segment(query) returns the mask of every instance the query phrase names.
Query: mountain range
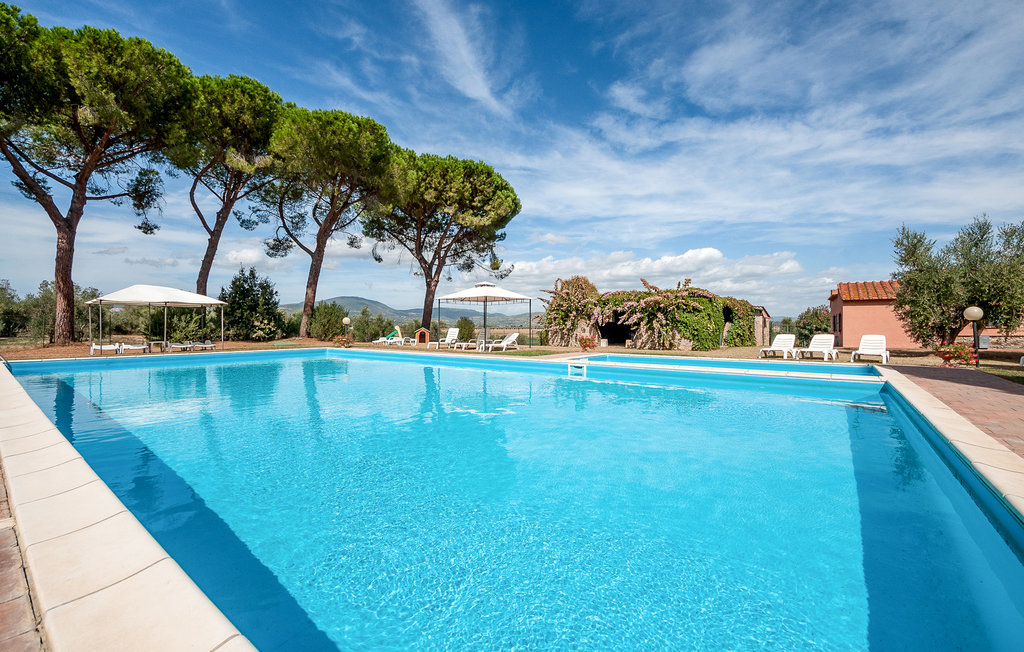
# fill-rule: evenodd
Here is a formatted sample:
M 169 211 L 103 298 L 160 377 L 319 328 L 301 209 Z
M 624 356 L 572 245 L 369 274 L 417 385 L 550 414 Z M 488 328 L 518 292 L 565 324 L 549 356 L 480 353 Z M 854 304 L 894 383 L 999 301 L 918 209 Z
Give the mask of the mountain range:
M 339 296 L 322 300 L 316 303 L 331 303 L 343 306 L 352 318 L 359 313 L 363 306 L 367 306 L 372 315 L 380 314 L 391 319 L 398 325 L 422 317 L 422 308 L 404 309 L 396 309 L 381 302 L 357 296 Z M 488 326 L 499 327 L 516 327 L 528 325 L 529 313 L 525 312 L 511 315 L 495 312 L 489 305 L 488 312 Z M 451 325 L 461 317 L 468 317 L 478 326 L 483 324 L 483 313 L 479 311 L 456 307 L 448 303 L 443 303 L 440 311 L 442 319 Z M 296 312 L 302 310 L 302 303 L 281 304 L 282 309 L 291 312 Z M 543 314 L 543 305 L 535 305 L 534 315 Z M 435 303 L 433 319 L 437 319 L 437 308 Z

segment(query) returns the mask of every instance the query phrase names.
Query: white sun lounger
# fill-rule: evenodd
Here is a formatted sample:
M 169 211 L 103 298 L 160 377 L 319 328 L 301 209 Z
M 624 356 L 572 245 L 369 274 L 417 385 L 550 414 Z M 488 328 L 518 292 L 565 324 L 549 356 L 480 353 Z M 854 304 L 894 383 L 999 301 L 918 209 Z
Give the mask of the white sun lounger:
M 122 353 L 122 343 L 117 343 L 108 345 L 104 345 L 92 343 L 90 346 L 90 356 L 99 353 L 110 352 L 116 354 Z
M 184 343 L 170 343 L 169 347 L 172 352 L 176 350 L 192 350 L 193 346 L 192 341 L 188 341 Z
M 371 344 L 387 344 L 389 340 L 395 337 L 400 337 L 400 330 L 396 329 L 387 335 L 372 341 Z
M 205 343 L 201 344 L 197 342 L 193 342 L 193 350 L 215 350 L 216 346 L 210 340 L 206 340 Z
M 796 335 L 792 334 L 777 334 L 773 340 L 770 346 L 759 350 L 758 358 L 769 354 L 782 353 L 784 359 L 792 355 L 794 359 L 798 356 L 794 348 Z
M 814 352 L 823 354 L 825 362 L 830 359 L 838 360 L 838 351 L 834 348 L 835 336 L 832 334 L 818 334 L 813 336 L 808 346 L 804 348 L 800 348 L 796 349 L 796 357 L 803 358 L 804 356 L 813 357 Z
M 519 349 L 517 341 L 519 334 L 518 332 L 513 332 L 506 336 L 500 340 L 495 340 L 487 344 L 486 348 L 488 352 L 492 352 L 495 348 L 500 346 L 503 351 L 507 350 L 510 347 L 517 350 Z
M 121 344 L 121 349 L 120 353 L 124 353 L 127 351 L 149 351 L 149 346 L 145 344 Z
M 881 357 L 882 364 L 887 364 L 890 356 L 889 352 L 886 348 L 886 339 L 884 335 L 869 335 L 862 336 L 858 349 L 851 353 L 851 362 L 855 361 L 859 356 L 869 355 Z
M 458 342 L 452 347 L 456 349 L 468 350 L 471 348 L 481 350 L 487 347 L 487 341 L 482 339 L 476 339 L 463 342 Z
M 447 348 L 452 348 L 458 341 L 459 328 L 453 327 L 448 329 L 445 337 L 437 341 L 428 343 L 427 347 L 429 350 L 431 343 L 439 350 L 442 343 Z

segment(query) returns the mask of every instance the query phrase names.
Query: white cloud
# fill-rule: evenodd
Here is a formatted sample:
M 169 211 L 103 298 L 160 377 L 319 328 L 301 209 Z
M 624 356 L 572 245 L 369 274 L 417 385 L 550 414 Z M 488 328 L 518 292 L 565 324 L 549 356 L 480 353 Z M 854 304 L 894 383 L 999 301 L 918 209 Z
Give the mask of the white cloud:
M 480 29 L 474 22 L 472 12 L 458 12 L 445 0 L 413 0 L 421 13 L 439 59 L 441 73 L 450 84 L 465 96 L 479 102 L 496 114 L 506 116 L 510 114 L 508 106 L 497 99 L 488 70 L 489 56 L 481 45 L 483 38 L 479 33 Z
M 538 241 L 553 245 L 569 243 L 573 241 L 573 238 L 564 235 L 560 235 L 549 232 L 536 238 Z

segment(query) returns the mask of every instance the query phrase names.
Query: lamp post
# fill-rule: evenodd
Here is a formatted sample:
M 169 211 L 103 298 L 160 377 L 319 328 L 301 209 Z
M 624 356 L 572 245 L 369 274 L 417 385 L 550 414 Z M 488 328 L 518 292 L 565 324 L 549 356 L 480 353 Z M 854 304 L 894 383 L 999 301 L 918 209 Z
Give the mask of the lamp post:
M 344 334 L 347 335 L 347 330 L 349 326 L 351 323 L 351 319 L 348 317 L 344 317 L 342 321 L 343 322 L 344 330 Z
M 966 319 L 972 323 L 975 357 L 975 365 L 977 368 L 980 364 L 980 339 L 979 335 L 978 322 L 983 318 L 984 314 L 983 310 L 979 307 L 975 306 L 970 306 L 964 310 L 963 315 Z

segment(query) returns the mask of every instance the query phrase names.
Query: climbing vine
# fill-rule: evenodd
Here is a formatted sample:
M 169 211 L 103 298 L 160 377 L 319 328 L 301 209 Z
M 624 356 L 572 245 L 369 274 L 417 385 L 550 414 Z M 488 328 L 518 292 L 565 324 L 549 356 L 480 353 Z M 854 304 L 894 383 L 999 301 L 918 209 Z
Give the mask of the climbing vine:
M 558 279 L 553 290 L 545 290 L 551 297 L 545 300 L 546 310 L 541 319 L 547 330 L 550 343 L 556 346 L 574 346 L 580 336 L 599 337 L 600 327 L 610 324 L 620 324 L 629 327 L 632 333 L 631 347 L 643 349 L 666 349 L 689 348 L 700 350 L 717 349 L 723 342 L 729 346 L 749 346 L 754 344 L 754 307 L 744 300 L 718 296 L 704 289 L 691 287 L 689 278 L 672 289 L 662 289 L 642 279 L 644 290 L 616 291 L 600 294 L 588 278 L 576 276 L 566 280 Z M 733 318 L 727 333 L 725 315 L 727 308 Z

